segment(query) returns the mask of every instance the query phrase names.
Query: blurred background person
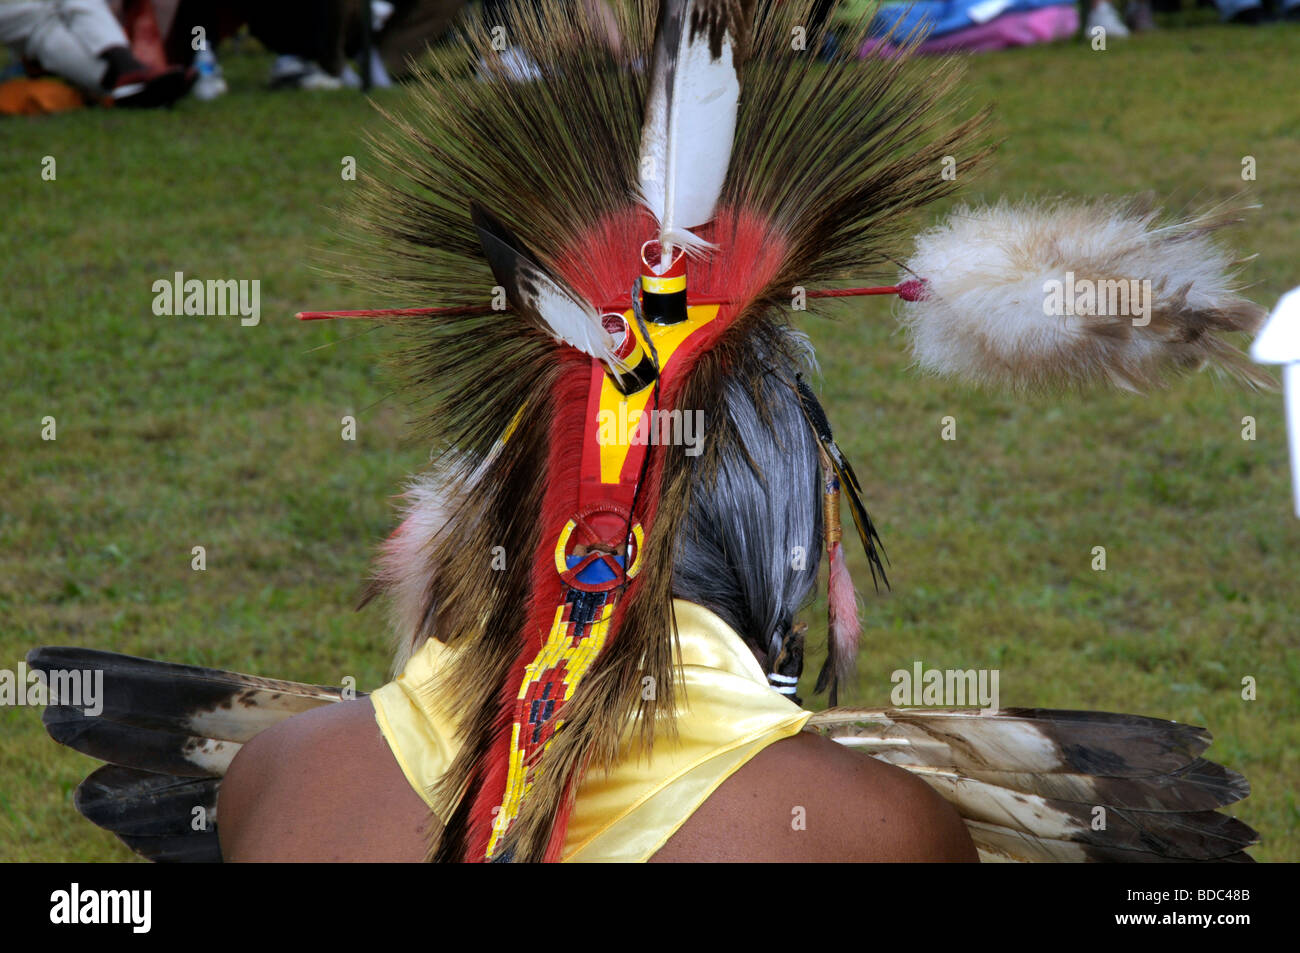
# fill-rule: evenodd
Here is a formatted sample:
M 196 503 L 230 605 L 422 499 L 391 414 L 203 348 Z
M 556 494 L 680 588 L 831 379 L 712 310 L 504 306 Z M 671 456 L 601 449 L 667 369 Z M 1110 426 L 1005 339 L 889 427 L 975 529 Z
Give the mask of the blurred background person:
M 126 34 L 104 0 L 0 0 L 0 43 L 12 47 L 21 59 L 69 82 L 91 98 L 107 97 L 122 106 L 149 107 L 169 105 L 185 93 L 188 85 L 184 70 L 174 67 L 145 65 L 132 54 Z

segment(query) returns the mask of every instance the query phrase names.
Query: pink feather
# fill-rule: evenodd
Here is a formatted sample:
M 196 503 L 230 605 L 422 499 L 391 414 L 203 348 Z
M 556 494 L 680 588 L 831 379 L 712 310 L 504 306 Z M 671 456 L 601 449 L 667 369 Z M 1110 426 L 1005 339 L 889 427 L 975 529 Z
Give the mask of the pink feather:
M 860 640 L 861 628 L 858 616 L 857 594 L 845 560 L 841 542 L 835 542 L 830 550 L 830 563 L 828 589 L 828 613 L 829 635 L 835 662 L 836 675 L 841 681 L 846 680 L 853 674 Z

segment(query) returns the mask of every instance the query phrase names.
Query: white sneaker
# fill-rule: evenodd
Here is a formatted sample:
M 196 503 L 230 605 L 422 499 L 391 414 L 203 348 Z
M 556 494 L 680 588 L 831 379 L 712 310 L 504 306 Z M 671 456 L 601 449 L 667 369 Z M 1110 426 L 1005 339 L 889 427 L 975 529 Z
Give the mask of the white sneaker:
M 307 72 L 297 82 L 297 88 L 304 90 L 337 90 L 343 88 L 344 84 L 343 79 L 329 75 L 316 63 L 311 63 Z
M 292 55 L 278 55 L 273 63 L 270 74 L 269 81 L 272 88 L 280 88 L 288 86 L 296 86 L 301 78 L 308 73 L 308 64 L 299 57 Z
M 1086 23 L 1085 34 L 1090 39 L 1096 27 L 1101 27 L 1106 37 L 1128 37 L 1130 32 L 1123 22 L 1114 8 L 1107 0 L 1104 1 L 1090 10 Z

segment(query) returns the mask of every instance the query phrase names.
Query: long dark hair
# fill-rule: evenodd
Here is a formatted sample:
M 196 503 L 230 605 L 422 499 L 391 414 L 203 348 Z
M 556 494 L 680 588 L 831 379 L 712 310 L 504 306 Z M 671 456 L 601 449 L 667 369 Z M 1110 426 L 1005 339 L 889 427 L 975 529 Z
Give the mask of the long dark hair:
M 678 538 L 672 594 L 714 611 L 743 637 L 763 663 L 775 635 L 783 638 L 815 587 L 821 556 L 822 529 L 821 486 L 818 443 L 803 413 L 793 381 L 811 362 L 811 349 L 802 335 L 786 330 L 780 333 L 783 346 L 775 348 L 760 346 L 756 357 L 770 368 L 755 385 L 740 373 L 728 374 L 724 382 L 723 425 L 729 430 L 712 473 L 695 481 L 684 526 Z

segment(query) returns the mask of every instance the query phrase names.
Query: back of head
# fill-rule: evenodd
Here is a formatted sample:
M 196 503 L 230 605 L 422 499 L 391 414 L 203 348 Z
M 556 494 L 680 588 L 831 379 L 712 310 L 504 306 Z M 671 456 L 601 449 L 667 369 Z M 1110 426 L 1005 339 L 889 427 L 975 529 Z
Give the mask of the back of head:
M 726 621 L 763 659 L 777 635 L 783 639 L 817 581 L 821 551 L 822 521 L 818 440 L 805 419 L 795 384 L 799 360 L 809 364 L 811 352 L 804 338 L 789 331 L 783 332 L 790 354 L 760 353 L 771 370 L 755 384 L 735 373 L 726 376 L 719 428 L 726 436 L 717 449 L 716 469 L 703 468 L 693 487 L 685 523 L 677 541 L 673 577 L 674 596 L 705 606 Z

